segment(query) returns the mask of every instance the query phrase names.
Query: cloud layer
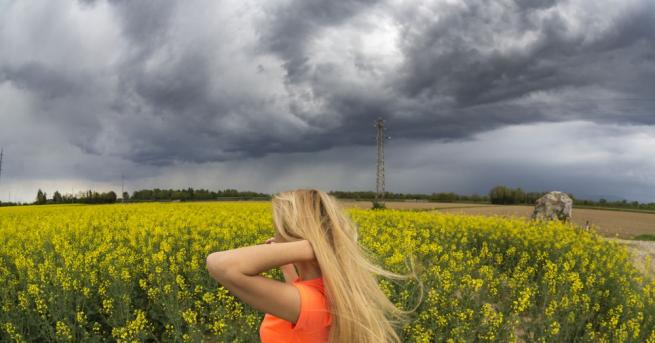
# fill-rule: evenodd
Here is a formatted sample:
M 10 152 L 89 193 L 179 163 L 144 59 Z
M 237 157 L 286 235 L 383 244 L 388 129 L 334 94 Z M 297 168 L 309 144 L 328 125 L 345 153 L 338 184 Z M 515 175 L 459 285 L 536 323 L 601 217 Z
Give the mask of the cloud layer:
M 160 172 L 176 170 L 182 166 L 193 170 L 251 161 L 270 161 L 273 155 L 281 165 L 304 153 L 319 155 L 324 151 L 371 149 L 375 141 L 373 121 L 383 116 L 394 140 L 416 143 L 404 145 L 411 155 L 430 160 L 411 147 L 423 144 L 457 144 L 461 149 L 485 132 L 505 132 L 506 127 L 582 121 L 603 129 L 582 132 L 562 150 L 579 141 L 594 141 L 600 155 L 605 147 L 593 135 L 629 130 L 629 135 L 651 134 L 655 116 L 655 3 L 648 0 L 560 1 L 556 0 L 446 1 L 345 0 L 339 1 L 293 0 L 259 2 L 250 0 L 177 2 L 173 1 L 115 1 L 5 2 L 0 7 L 0 143 L 13 157 L 14 179 L 25 184 L 66 179 L 104 184 L 129 169 L 130 179 L 156 180 Z M 651 164 L 637 161 L 631 168 L 640 171 L 625 176 L 624 189 L 647 183 L 640 175 L 654 172 Z M 527 154 L 516 154 L 523 159 L 524 175 L 536 168 Z M 400 183 L 404 187 L 395 191 L 418 191 L 423 186 Z M 507 152 L 522 151 L 524 144 L 503 145 Z M 354 171 L 359 164 L 351 160 L 347 167 Z M 335 179 L 333 189 L 346 184 Z M 654 192 L 635 196 L 655 198 Z

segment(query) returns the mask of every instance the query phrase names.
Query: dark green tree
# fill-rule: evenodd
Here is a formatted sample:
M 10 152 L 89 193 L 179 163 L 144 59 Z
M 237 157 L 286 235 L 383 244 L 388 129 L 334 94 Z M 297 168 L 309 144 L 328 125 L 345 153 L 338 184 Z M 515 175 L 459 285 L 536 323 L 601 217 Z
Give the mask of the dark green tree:
M 101 202 L 105 203 L 115 203 L 117 199 L 117 194 L 113 191 L 109 191 L 108 193 L 104 193 L 103 192 L 102 197 L 104 201 Z
M 507 187 L 501 185 L 497 185 L 490 190 L 489 194 L 490 202 L 493 204 L 506 204 L 508 196 L 507 195 L 508 191 Z
M 507 187 L 503 185 L 498 185 L 490 190 L 489 195 L 490 202 L 493 204 L 514 204 L 533 203 L 538 197 L 538 193 L 527 193 L 520 188 L 521 187 L 515 189 Z
M 45 204 L 47 199 L 46 197 L 46 193 L 39 189 L 37 193 L 36 204 L 42 205 L 40 204 Z
M 55 193 L 53 195 L 53 202 L 55 203 L 59 203 L 63 202 L 63 199 L 61 193 L 57 191 L 55 191 Z

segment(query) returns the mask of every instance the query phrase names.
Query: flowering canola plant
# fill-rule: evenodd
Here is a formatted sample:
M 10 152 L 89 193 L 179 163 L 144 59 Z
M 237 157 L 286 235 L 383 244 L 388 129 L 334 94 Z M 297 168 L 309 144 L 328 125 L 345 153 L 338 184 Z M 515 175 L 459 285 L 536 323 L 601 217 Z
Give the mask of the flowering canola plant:
M 0 209 L 0 342 L 51 341 L 130 342 L 134 341 L 231 342 L 258 342 L 258 329 L 263 316 L 213 281 L 205 269 L 205 257 L 212 252 L 261 243 L 274 234 L 270 202 L 217 202 L 209 203 L 153 203 L 145 204 L 28 206 Z M 380 287 L 399 308 L 410 309 L 419 304 L 412 320 L 397 329 L 406 342 L 655 342 L 655 281 L 634 269 L 627 249 L 567 223 L 527 221 L 523 219 L 412 211 L 347 209 L 348 213 L 360 229 L 360 243 L 375 262 L 394 272 L 408 273 L 411 258 L 426 292 L 420 304 L 416 280 L 402 281 L 379 279 Z M 262 275 L 282 280 L 282 273 L 276 268 Z

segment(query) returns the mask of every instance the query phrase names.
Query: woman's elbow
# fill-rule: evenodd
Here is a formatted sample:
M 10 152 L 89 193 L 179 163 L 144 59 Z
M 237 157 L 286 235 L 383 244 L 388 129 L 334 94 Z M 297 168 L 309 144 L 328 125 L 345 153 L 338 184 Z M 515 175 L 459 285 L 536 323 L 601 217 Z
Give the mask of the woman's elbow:
M 220 281 L 225 279 L 232 272 L 231 264 L 227 255 L 223 252 L 215 252 L 208 255 L 206 259 L 206 267 L 209 273 L 215 280 Z

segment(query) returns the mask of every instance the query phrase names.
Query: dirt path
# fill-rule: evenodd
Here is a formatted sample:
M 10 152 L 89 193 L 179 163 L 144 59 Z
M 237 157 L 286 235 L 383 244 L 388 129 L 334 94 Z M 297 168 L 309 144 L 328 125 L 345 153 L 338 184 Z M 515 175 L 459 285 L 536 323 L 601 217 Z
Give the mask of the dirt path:
M 655 277 L 655 242 L 647 241 L 626 240 L 613 238 L 607 238 L 608 240 L 612 240 L 627 246 L 634 256 L 634 264 L 639 270 L 650 276 Z

